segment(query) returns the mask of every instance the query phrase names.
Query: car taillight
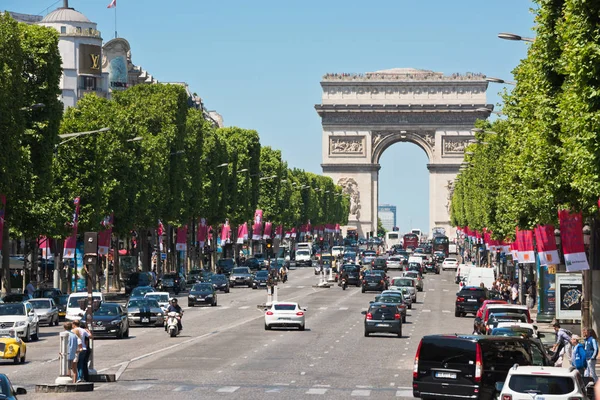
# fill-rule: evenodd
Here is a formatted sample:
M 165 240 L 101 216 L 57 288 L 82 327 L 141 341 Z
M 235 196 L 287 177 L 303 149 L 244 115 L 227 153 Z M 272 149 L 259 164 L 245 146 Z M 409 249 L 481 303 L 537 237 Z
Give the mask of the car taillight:
M 463 297 L 457 297 L 457 300 L 455 301 L 460 302 L 464 302 L 465 300 L 465 298 Z
M 501 399 L 504 400 L 512 400 L 512 395 L 508 394 L 505 394 L 504 396 L 503 394 Z
M 372 320 L 372 315 L 371 313 L 367 313 L 366 315 L 366 319 L 368 320 Z
M 479 299 L 479 302 L 483 302 L 484 300 L 483 296 L 482 298 L 481 296 Z
M 482 356 L 481 346 L 478 344 L 476 344 L 476 353 L 475 374 L 475 382 L 481 382 L 482 375 L 483 371 Z
M 569 397 L 568 400 L 583 400 L 583 398 L 578 396 L 573 396 L 575 397 Z
M 420 341 L 420 342 L 417 349 L 416 355 L 414 360 L 413 369 L 413 379 L 416 379 L 418 376 L 418 367 L 420 352 L 422 344 L 422 341 Z
M 303 316 L 304 314 L 304 312 L 300 311 L 295 314 L 298 316 Z
M 363 280 L 363 284 L 367 284 L 367 281 L 365 280 Z
M 379 282 L 382 284 L 384 284 L 384 281 L 382 280 Z
M 398 313 L 395 314 L 395 319 L 398 320 L 401 318 L 400 314 Z
M 267 310 L 266 315 L 273 315 L 273 312 L 272 311 L 268 311 Z

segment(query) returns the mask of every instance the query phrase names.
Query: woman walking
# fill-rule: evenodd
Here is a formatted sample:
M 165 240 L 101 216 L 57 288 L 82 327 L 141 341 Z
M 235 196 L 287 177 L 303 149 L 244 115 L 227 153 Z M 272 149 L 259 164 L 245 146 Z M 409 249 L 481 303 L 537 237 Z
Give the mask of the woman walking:
M 585 342 L 584 346 L 586 354 L 587 367 L 585 373 L 585 377 L 591 377 L 596 383 L 598 379 L 595 369 L 596 365 L 596 360 L 598 353 L 598 340 L 597 336 L 595 332 L 592 328 L 584 328 L 583 333 L 585 338 Z

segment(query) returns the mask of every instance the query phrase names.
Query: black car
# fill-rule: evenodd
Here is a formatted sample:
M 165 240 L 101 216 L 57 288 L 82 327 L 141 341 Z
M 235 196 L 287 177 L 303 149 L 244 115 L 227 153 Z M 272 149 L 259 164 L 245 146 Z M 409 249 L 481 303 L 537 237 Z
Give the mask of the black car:
M 222 274 L 223 274 L 228 277 L 229 277 L 232 271 L 236 266 L 236 264 L 234 260 L 230 258 L 223 258 L 225 259 L 221 259 L 217 260 L 216 265 L 217 269 L 217 273 Z
M 187 283 L 192 285 L 201 281 L 203 271 L 200 269 L 191 269 L 187 277 Z
M 60 297 L 62 295 L 62 291 L 56 288 L 51 288 L 49 289 L 36 289 L 33 294 L 32 298 L 52 298 L 56 304 L 60 303 L 59 302 L 59 295 Z
M 229 293 L 230 289 L 229 288 L 229 281 L 228 281 L 226 276 L 222 274 L 213 274 L 210 278 L 210 283 L 212 283 L 215 290 L 217 290 L 222 291 L 226 293 Z
M 425 263 L 425 272 L 429 272 L 437 274 L 440 274 L 440 266 L 434 261 L 429 261 Z
M 382 270 L 387 272 L 388 268 L 387 266 L 387 262 L 386 258 L 382 258 L 378 257 L 372 263 L 372 269 Z
M 398 337 L 402 337 L 402 318 L 397 306 L 393 304 L 388 304 L 375 302 L 370 304 L 368 311 L 363 311 L 362 314 L 365 315 L 364 326 L 364 336 L 367 337 L 372 333 L 392 333 L 397 335 Z
M 425 335 L 419 344 L 414 362 L 413 379 L 413 397 L 425 399 L 470 399 L 493 400 L 497 397 L 496 383 L 505 381 L 508 372 L 516 363 L 520 366 L 534 365 L 539 366 L 549 366 L 550 363 L 543 348 L 540 343 L 526 338 L 474 335 L 444 335 Z
M 263 271 L 259 271 L 254 275 L 252 287 L 254 289 L 262 288 L 262 287 L 266 288 L 268 279 L 269 277 L 269 272 L 266 270 L 261 270 Z
M 140 286 L 150 286 L 154 288 L 155 284 L 153 275 L 149 272 L 134 272 L 129 275 L 125 282 L 125 291 L 128 296 L 134 288 Z
M 60 321 L 66 317 L 66 310 L 69 296 L 68 294 L 64 294 L 59 296 L 57 304 L 59 317 Z
M 186 289 L 186 281 L 182 275 L 177 273 L 169 273 L 163 275 L 159 282 L 158 286 L 161 291 L 169 291 L 171 290 L 177 293 Z
M 29 296 L 27 294 L 17 293 L 10 293 L 3 297 L 2 300 L 5 303 L 21 303 L 25 301 L 29 300 Z
M 363 276 L 362 285 L 362 293 L 365 293 L 367 291 L 382 291 L 387 289 L 386 281 L 381 275 L 377 274 L 368 273 Z
M 455 317 L 459 317 L 464 316 L 468 313 L 476 314 L 478 310 L 487 298 L 487 290 L 483 288 L 470 286 L 465 286 L 456 294 L 455 313 Z
M 252 287 L 253 275 L 248 267 L 237 267 L 232 270 L 229 280 L 230 287 L 243 286 Z
M 376 296 L 374 301 L 371 301 L 370 304 L 375 303 L 382 303 L 386 304 L 395 305 L 398 309 L 401 315 L 402 323 L 405 323 L 407 318 L 407 308 L 408 308 L 403 296 L 401 295 L 399 296 L 393 295 L 389 294 L 381 294 Z
M 261 269 L 263 267 L 262 266 L 259 260 L 255 258 L 249 258 L 244 262 L 243 266 L 247 267 L 251 270 L 253 271 L 257 271 Z
M 348 278 L 346 284 L 349 285 L 354 285 L 358 287 L 361 285 L 360 274 L 360 266 L 353 264 L 346 264 L 341 267 L 340 277 L 343 275 L 344 271 L 347 272 Z M 338 283 L 338 285 L 341 285 L 341 277 Z
M 215 289 L 211 283 L 198 283 L 193 286 L 188 296 L 188 306 L 192 307 L 196 305 L 203 304 L 214 306 L 217 306 L 217 295 Z
M 94 312 L 93 317 L 92 330 L 94 337 L 113 337 L 119 339 L 129 337 L 129 327 L 127 313 L 121 305 L 117 303 L 102 303 L 96 312 Z

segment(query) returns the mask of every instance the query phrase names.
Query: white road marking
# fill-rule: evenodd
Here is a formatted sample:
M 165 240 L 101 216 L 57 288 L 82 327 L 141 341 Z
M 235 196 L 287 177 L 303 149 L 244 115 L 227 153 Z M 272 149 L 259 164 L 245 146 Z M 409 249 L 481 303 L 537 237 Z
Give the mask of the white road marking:
M 282 389 L 280 388 L 271 388 L 273 389 L 266 390 L 265 393 L 277 393 L 281 392 Z
M 305 286 L 298 286 L 295 288 L 301 289 L 305 288 Z
M 299 374 L 302 376 L 303 376 L 307 373 L 304 371 L 303 371 Z
M 444 292 L 448 292 L 450 290 L 446 289 L 443 289 Z
M 193 386 L 180 386 L 173 389 L 173 391 L 178 392 L 191 391 L 195 389 L 195 387 Z
M 319 310 L 326 310 L 329 308 L 327 307 L 320 307 Z
M 237 309 L 244 310 L 250 308 L 250 306 L 242 306 Z
M 370 385 L 369 385 L 356 385 L 357 388 L 362 389 L 370 389 L 374 387 Z
M 140 391 L 147 390 L 154 386 L 153 384 L 142 384 L 138 385 L 132 386 L 128 389 L 131 391 Z
M 327 391 L 329 389 L 323 388 L 312 388 L 305 392 L 305 394 L 309 394 L 324 395 Z
M 351 392 L 351 396 L 357 396 L 366 397 L 370 396 L 371 390 L 354 390 Z
M 343 310 L 348 310 L 348 307 L 340 307 L 339 309 L 340 311 Z
M 451 313 L 451 311 L 449 310 L 444 310 L 441 312 L 446 313 Z
M 313 385 L 313 387 L 328 388 L 332 387 L 331 386 L 331 385 L 320 384 L 317 384 Z
M 431 288 L 427 290 L 431 291 L 435 291 L 435 289 Z
M 220 388 L 216 391 L 219 393 L 233 393 L 237 391 L 240 387 L 238 386 L 228 386 Z
M 424 310 L 421 311 L 423 312 L 430 312 L 432 311 L 428 309 L 424 309 Z

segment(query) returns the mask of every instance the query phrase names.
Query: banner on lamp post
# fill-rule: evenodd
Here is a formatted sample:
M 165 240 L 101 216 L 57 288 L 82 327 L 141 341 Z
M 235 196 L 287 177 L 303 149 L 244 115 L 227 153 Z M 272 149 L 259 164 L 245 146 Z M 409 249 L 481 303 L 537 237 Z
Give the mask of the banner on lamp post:
M 107 256 L 109 252 L 110 247 L 113 224 L 114 215 L 113 214 L 105 217 L 101 224 L 105 229 L 98 233 L 98 256 Z
M 510 250 L 512 257 L 514 263 L 519 263 L 518 254 L 517 246 L 515 242 L 511 242 L 513 243 L 510 243 Z
M 79 215 L 80 209 L 80 197 L 76 197 L 74 200 L 75 209 L 75 213 L 73 214 L 72 227 L 72 233 L 70 237 L 66 238 L 64 245 L 63 258 L 66 259 L 72 259 L 74 258 L 77 245 L 76 241 L 78 224 Z
M 560 264 L 560 261 L 554 233 L 554 225 L 537 225 L 535 229 L 535 234 L 537 249 L 539 256 L 540 264 L 545 266 L 550 265 L 556 265 Z
M 516 242 L 518 255 L 517 255 L 519 262 L 524 264 L 529 263 L 535 263 L 535 253 L 533 243 L 533 231 L 529 230 L 521 230 L 516 227 Z
M 200 248 L 204 248 L 206 241 L 207 241 L 208 227 L 206 223 L 206 219 L 201 217 L 200 222 L 200 223 L 197 228 L 197 236 Z
M 263 239 L 267 239 L 271 238 L 272 234 L 272 223 L 270 222 L 266 222 L 264 226 L 264 228 Z
M 230 243 L 230 236 L 231 228 L 229 224 L 229 221 L 226 221 L 225 224 L 222 229 L 221 234 L 221 246 L 224 246 L 225 244 Z
M 562 246 L 567 272 L 571 272 L 589 270 L 589 266 L 585 250 L 583 238 L 583 224 L 581 212 L 572 214 L 566 210 L 560 210 L 558 213 Z
M 276 228 L 275 233 L 275 237 L 280 240 L 282 240 L 283 234 L 283 227 L 282 225 L 278 225 Z
M 176 250 L 179 251 L 187 251 L 187 225 L 182 227 L 177 228 L 176 239 Z
M 244 242 L 244 226 L 243 224 L 239 226 L 238 225 L 236 244 L 243 244 Z

